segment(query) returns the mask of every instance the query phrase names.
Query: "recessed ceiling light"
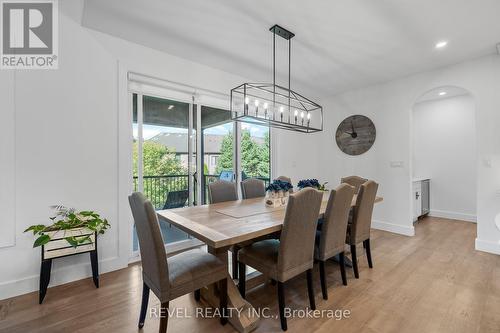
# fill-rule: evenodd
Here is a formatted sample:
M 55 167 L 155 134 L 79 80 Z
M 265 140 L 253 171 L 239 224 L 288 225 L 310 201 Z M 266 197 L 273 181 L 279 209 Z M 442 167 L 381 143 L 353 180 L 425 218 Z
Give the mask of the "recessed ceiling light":
M 438 49 L 444 48 L 446 45 L 447 47 L 448 41 L 439 41 L 439 42 L 435 44 L 435 48 Z
M 441 91 L 443 92 L 439 92 L 439 96 L 443 96 L 447 94 L 445 91 Z

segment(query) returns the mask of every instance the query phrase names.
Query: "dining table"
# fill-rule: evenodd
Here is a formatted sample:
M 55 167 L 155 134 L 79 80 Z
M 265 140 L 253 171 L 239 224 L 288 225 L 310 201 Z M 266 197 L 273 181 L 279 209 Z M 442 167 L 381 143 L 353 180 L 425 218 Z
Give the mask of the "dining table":
M 232 246 L 240 243 L 276 233 L 281 230 L 285 216 L 286 206 L 272 207 L 266 205 L 266 197 L 256 198 L 203 205 L 157 211 L 159 219 L 175 226 L 189 235 L 198 239 L 206 244 L 208 252 L 218 257 L 228 266 L 228 281 L 227 288 L 229 312 L 229 321 L 235 329 L 242 333 L 251 332 L 256 328 L 260 319 L 258 313 L 249 302 L 242 298 L 236 285 L 237 280 L 233 280 L 229 272 L 228 252 Z M 201 297 L 211 306 L 218 307 L 218 285 L 211 285 L 201 290 Z M 246 289 L 251 289 L 269 280 L 267 277 L 257 272 L 247 275 Z M 330 192 L 325 190 L 318 218 L 322 218 L 326 208 Z M 355 194 L 350 206 L 355 207 L 357 198 Z M 376 196 L 375 203 L 383 202 L 382 197 Z

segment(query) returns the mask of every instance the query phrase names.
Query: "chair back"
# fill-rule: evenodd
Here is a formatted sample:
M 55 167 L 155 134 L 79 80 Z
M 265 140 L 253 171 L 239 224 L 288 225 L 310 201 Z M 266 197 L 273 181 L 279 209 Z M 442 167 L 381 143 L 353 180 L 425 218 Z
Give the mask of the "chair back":
M 265 185 L 264 181 L 256 178 L 249 178 L 244 180 L 240 183 L 241 185 L 242 198 L 245 199 L 256 198 L 261 197 L 265 197 Z
M 209 199 L 212 204 L 221 202 L 232 201 L 238 200 L 238 196 L 236 188 L 236 183 L 222 180 L 218 180 L 208 185 L 209 193 Z
M 275 179 L 278 180 L 279 180 L 290 183 L 291 185 L 291 178 L 290 178 L 286 176 L 280 176 Z
M 129 201 L 136 227 L 139 243 L 141 256 L 143 280 L 159 298 L 163 294 L 169 293 L 169 284 L 167 256 L 159 225 L 157 216 L 153 206 L 150 201 L 146 199 L 142 193 L 136 192 L 129 196 Z
M 278 276 L 285 274 L 290 278 L 307 270 L 313 267 L 314 243 L 318 217 L 321 205 L 323 193 L 312 188 L 306 188 L 290 195 L 285 215 L 284 222 L 281 233 L 277 267 L 278 272 Z
M 370 238 L 370 233 L 373 209 L 379 184 L 371 180 L 361 185 L 359 191 L 357 198 L 356 205 L 353 210 L 353 215 L 350 233 L 350 244 L 356 244 Z
M 180 190 L 178 191 L 172 191 L 168 192 L 167 198 L 163 207 L 163 209 L 167 209 L 180 208 L 185 206 L 187 199 L 188 201 L 189 194 L 188 190 Z
M 321 237 L 319 243 L 318 259 L 322 260 L 326 260 L 339 253 L 344 251 L 344 246 L 350 210 L 355 189 L 353 186 L 346 184 L 341 184 L 334 190 L 332 190 L 330 194 L 321 229 Z
M 361 185 L 367 181 L 368 181 L 368 179 L 353 175 L 354 176 L 351 176 L 345 177 L 341 179 L 341 183 L 346 183 L 350 185 L 355 187 L 355 193 L 357 194 L 359 191 Z

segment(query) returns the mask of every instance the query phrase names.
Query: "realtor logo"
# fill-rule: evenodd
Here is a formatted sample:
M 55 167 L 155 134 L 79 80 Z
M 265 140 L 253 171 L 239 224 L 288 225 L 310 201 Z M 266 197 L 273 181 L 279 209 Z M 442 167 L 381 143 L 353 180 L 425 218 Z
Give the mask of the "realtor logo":
M 23 1 L 1 0 L 1 6 L 2 28 L 1 69 L 58 69 L 58 41 L 57 37 L 58 27 L 58 19 L 57 0 L 34 0 L 27 2 Z

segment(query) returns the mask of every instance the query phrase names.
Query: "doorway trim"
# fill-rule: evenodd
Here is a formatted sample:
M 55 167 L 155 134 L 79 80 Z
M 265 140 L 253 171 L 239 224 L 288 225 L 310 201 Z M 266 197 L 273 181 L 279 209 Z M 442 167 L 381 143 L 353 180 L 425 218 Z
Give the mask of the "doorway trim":
M 478 196 L 479 170 L 478 165 L 479 158 L 478 141 L 479 143 L 477 123 L 478 125 L 477 99 L 470 89 L 454 84 L 438 84 L 427 89 L 414 100 L 409 111 L 410 112 L 409 117 L 410 122 L 409 131 L 409 182 L 409 199 L 410 219 L 412 226 L 414 225 L 413 216 L 414 203 L 413 194 L 414 150 L 414 114 L 417 104 L 421 103 L 424 96 L 432 92 L 446 89 L 447 88 L 453 88 L 462 90 L 464 93 L 446 97 L 441 98 L 443 99 L 436 99 L 436 101 L 461 96 L 467 96 L 471 98 L 474 105 L 473 109 L 475 122 L 474 127 L 476 146 L 476 152 L 475 160 L 476 164 L 475 173 L 475 186 L 476 213 L 475 218 L 471 218 L 468 214 L 457 214 L 445 212 L 445 214 L 432 214 L 432 208 L 430 211 L 429 216 L 439 217 L 467 222 L 476 223 L 476 231 L 477 229 L 477 218 Z M 415 232 L 416 234 L 416 228 L 414 228 Z

